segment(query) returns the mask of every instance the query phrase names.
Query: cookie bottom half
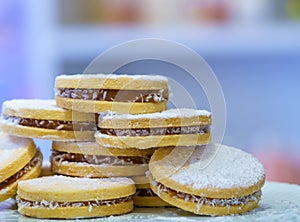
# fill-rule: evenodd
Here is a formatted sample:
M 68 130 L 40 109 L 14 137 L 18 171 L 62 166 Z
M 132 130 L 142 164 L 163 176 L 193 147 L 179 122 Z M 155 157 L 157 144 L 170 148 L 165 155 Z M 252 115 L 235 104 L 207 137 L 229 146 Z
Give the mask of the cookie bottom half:
M 194 202 L 187 200 L 184 198 L 180 198 L 165 191 L 166 190 L 161 190 L 155 185 L 151 184 L 151 189 L 163 200 L 172 205 L 182 209 L 196 214 L 203 215 L 210 215 L 219 216 L 223 215 L 240 214 L 251 210 L 258 207 L 259 198 L 249 201 L 245 203 L 230 205 L 223 206 L 213 205 L 209 205 L 199 202 Z
M 57 106 L 67 109 L 81 112 L 94 113 L 102 112 L 111 111 L 119 113 L 132 114 L 136 114 L 149 113 L 160 112 L 166 110 L 166 102 L 158 102 L 154 103 L 150 102 L 117 102 L 99 101 L 91 100 L 73 99 L 56 96 L 56 102 Z
M 61 141 L 94 141 L 94 131 L 78 131 L 56 130 L 42 128 L 32 127 L 23 126 L 19 125 L 7 124 L 3 121 L 0 127 L 2 131 L 9 134 L 23 137 L 34 138 L 50 140 Z
M 42 160 L 42 155 L 40 151 L 38 150 L 36 153 L 36 154 L 28 164 L 16 174 L 14 176 L 19 178 L 9 184 L 4 188 L 0 190 L 0 202 L 12 197 L 15 195 L 16 195 L 17 191 L 18 182 L 22 180 L 25 180 L 38 177 L 39 176 L 41 172 Z M 22 175 L 20 178 L 19 176 L 22 174 Z
M 133 148 L 131 147 L 142 149 L 146 149 L 154 147 L 180 146 L 184 146 L 203 145 L 210 143 L 211 136 L 210 132 L 201 134 L 192 134 L 170 135 L 166 135 L 144 136 L 112 136 L 104 134 L 98 133 L 95 134 L 96 142 L 103 146 L 107 147 L 126 148 Z
M 46 207 L 30 207 L 22 206 L 21 208 L 19 203 L 19 207 L 18 212 L 23 215 L 31 217 L 39 218 L 58 219 L 84 218 L 99 217 L 110 216 L 115 215 L 119 215 L 131 212 L 133 209 L 133 200 L 126 202 L 108 205 L 95 206 L 65 207 L 58 207 L 54 208 Z

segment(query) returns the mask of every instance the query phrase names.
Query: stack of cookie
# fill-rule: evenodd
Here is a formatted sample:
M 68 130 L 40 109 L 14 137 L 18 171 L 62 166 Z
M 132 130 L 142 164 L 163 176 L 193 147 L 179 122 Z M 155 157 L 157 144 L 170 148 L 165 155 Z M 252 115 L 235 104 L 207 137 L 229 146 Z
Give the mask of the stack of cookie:
M 53 141 L 52 146 L 51 166 L 53 173 L 67 176 L 100 178 L 107 177 L 137 177 L 147 174 L 149 160 L 155 149 L 142 150 L 134 148 L 130 149 L 106 148 L 96 143 L 94 135 L 97 129 L 98 113 L 112 111 L 120 113 L 151 113 L 165 110 L 168 99 L 168 87 L 167 78 L 160 76 L 147 76 L 107 75 L 100 74 L 96 75 L 82 75 L 62 76 L 56 77 L 56 100 L 24 99 L 12 100 L 4 102 L 2 107 L 1 130 L 5 133 L 27 139 L 33 143 L 32 138 L 44 139 Z M 10 173 L 1 177 L 1 201 L 16 194 L 17 181 L 39 176 L 41 169 L 41 159 L 39 151 L 33 152 L 25 159 L 19 159 L 21 165 Z M 32 209 L 32 200 L 20 199 L 21 213 L 38 217 L 48 217 Z M 86 214 L 72 214 L 65 217 L 86 217 Z M 120 211 L 113 211 L 109 214 L 99 212 L 97 216 L 112 215 Z M 50 197 L 46 201 L 55 201 Z M 122 213 L 130 212 L 132 207 L 127 211 Z M 38 156 L 40 161 L 35 161 Z M 5 164 L 5 169 L 10 166 Z M 27 176 L 22 175 L 28 172 Z M 85 183 L 90 180 L 85 179 Z M 39 206 L 43 206 L 42 202 Z
M 99 116 L 98 127 L 99 125 L 99 130 L 95 135 L 97 143 L 108 149 L 117 148 L 125 150 L 135 148 L 141 150 L 157 149 L 162 147 L 177 146 L 185 150 L 187 147 L 207 144 L 210 140 L 210 127 L 212 119 L 211 114 L 208 112 L 203 110 L 183 109 L 172 109 L 166 111 L 149 114 L 140 114 L 136 115 L 128 114 L 113 114 L 109 113 L 105 115 Z M 167 206 L 169 205 L 157 198 L 150 188 L 149 179 L 148 180 L 145 174 L 142 178 L 138 177 L 134 179 L 137 183 L 137 192 L 135 198 L 135 204 L 138 206 Z
M 165 111 L 168 98 L 168 86 L 167 79 L 161 76 L 130 76 L 114 76 L 90 75 L 76 76 L 60 76 L 56 78 L 56 102 L 58 106 L 76 111 L 94 113 L 102 112 L 98 119 L 99 130 L 95 136 L 99 145 L 91 143 L 64 144 L 53 143 L 53 154 L 51 159 L 53 171 L 60 174 L 85 177 L 106 177 L 121 176 L 134 177 L 138 191 L 135 197 L 135 204 L 139 206 L 162 206 L 169 205 L 159 199 L 151 190 L 146 174 L 150 158 L 156 148 L 168 146 L 187 146 L 208 144 L 210 137 L 211 116 L 209 112 L 189 109 L 171 110 Z M 149 202 L 149 198 L 154 201 Z M 122 115 L 119 113 L 127 113 Z
M 100 114 L 96 122 L 108 113 L 129 113 L 134 116 L 138 116 L 144 113 L 155 113 L 165 110 L 169 95 L 168 80 L 162 76 L 146 76 L 136 75 L 132 76 L 122 75 L 72 75 L 68 76 L 57 76 L 55 84 L 57 93 L 56 98 L 57 105 L 63 108 L 71 110 L 75 112 L 82 112 Z M 140 196 L 156 198 L 157 206 L 169 205 L 161 200 L 150 190 L 149 182 L 141 184 L 136 178 L 145 177 L 147 171 L 150 158 L 157 146 L 149 146 L 148 149 L 141 149 L 137 144 L 127 148 L 112 145 L 107 146 L 93 142 L 79 142 L 75 143 L 71 142 L 64 143 L 54 142 L 51 160 L 52 168 L 55 173 L 71 176 L 84 177 L 112 177 L 123 176 L 134 178 L 137 188 L 143 187 L 147 186 L 147 192 L 137 192 L 136 196 Z M 147 201 L 135 201 L 135 205 L 144 206 L 155 206 L 154 202 L 150 203 Z M 111 130 L 117 130 L 117 127 Z
M 245 212 L 256 207 L 261 196 L 260 190 L 264 182 L 264 171 L 262 165 L 252 156 L 240 150 L 220 145 L 210 145 L 212 117 L 209 111 L 182 108 L 166 110 L 169 94 L 168 80 L 164 76 L 152 75 L 133 75 L 96 74 L 92 75 L 66 75 L 58 76 L 55 81 L 56 100 L 11 100 L 3 103 L 0 125 L 2 131 L 8 134 L 25 138 L 26 143 L 33 143 L 32 138 L 52 140 L 51 170 L 59 175 L 34 179 L 19 183 L 17 200 L 20 213 L 28 216 L 44 218 L 71 218 L 115 215 L 130 212 L 133 208 L 133 203 L 137 206 L 151 207 L 174 206 L 197 214 L 212 215 L 222 215 Z M 24 145 L 24 150 L 32 150 L 25 159 L 20 157 L 20 165 L 10 173 L 3 176 L 0 165 L 0 201 L 15 194 L 18 180 L 37 177 L 40 171 L 41 160 L 40 153 L 34 149 Z M 243 163 L 248 164 L 248 168 L 242 167 Z M 3 188 L 7 190 L 10 195 L 6 195 Z

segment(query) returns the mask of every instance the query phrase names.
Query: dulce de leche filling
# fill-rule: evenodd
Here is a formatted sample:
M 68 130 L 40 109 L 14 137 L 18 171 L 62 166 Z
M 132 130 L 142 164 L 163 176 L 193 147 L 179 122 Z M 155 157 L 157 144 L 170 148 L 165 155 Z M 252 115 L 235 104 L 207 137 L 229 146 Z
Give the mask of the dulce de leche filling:
M 154 103 L 163 102 L 168 100 L 168 91 L 163 89 L 157 90 L 126 90 L 104 89 L 90 89 L 68 88 L 58 88 L 56 94 L 56 95 L 61 97 L 73 99 L 92 100 L 96 101 L 121 102 L 150 102 Z
M 40 162 L 42 161 L 41 158 L 41 154 L 40 150 L 37 150 L 35 155 L 34 156 L 30 161 L 28 164 L 26 164 L 23 168 L 13 175 L 2 182 L 0 184 L 0 190 L 5 188 L 6 187 L 7 187 L 15 182 L 27 173 L 35 166 Z
M 77 131 L 95 131 L 97 130 L 97 126 L 95 122 L 72 121 L 53 120 L 37 119 L 24 118 L 20 117 L 10 116 L 4 116 L 4 119 L 9 122 L 23 126 L 50 129 L 56 130 Z
M 44 200 L 40 201 L 33 201 L 22 199 L 19 195 L 16 199 L 18 204 L 19 210 L 18 208 L 19 212 L 22 208 L 26 207 L 41 208 L 49 208 L 53 210 L 59 207 L 59 208 L 66 207 L 89 207 L 89 211 L 92 211 L 93 206 L 94 207 L 99 207 L 105 205 L 109 206 L 127 202 L 132 200 L 132 196 L 129 196 L 115 199 L 105 200 L 96 200 L 98 199 L 87 201 L 66 202 L 52 201 L 48 201 Z
M 189 194 L 181 192 L 178 192 L 172 189 L 167 187 L 162 184 L 155 181 L 154 180 L 153 185 L 157 186 L 157 194 L 159 197 L 162 192 L 167 193 L 170 197 L 174 198 L 178 198 L 182 199 L 186 202 L 188 201 L 193 203 L 197 203 L 197 210 L 199 211 L 201 208 L 203 204 L 211 206 L 221 206 L 221 207 L 225 206 L 227 207 L 240 205 L 244 205 L 252 201 L 259 201 L 261 198 L 261 194 L 262 196 L 261 190 L 257 191 L 252 194 L 246 196 L 229 198 L 211 198 Z
M 87 163 L 91 164 L 100 165 L 108 165 L 119 166 L 137 164 L 148 164 L 150 159 L 150 156 L 142 156 L 144 157 L 136 156 L 110 156 L 90 155 L 86 155 L 82 154 L 72 153 L 61 152 L 53 150 L 51 158 L 56 162 L 60 163 L 64 161 L 71 162 Z
M 144 197 L 149 197 L 158 196 L 149 188 L 143 188 L 145 189 L 140 188 L 138 189 L 136 189 L 136 193 L 135 196 Z
M 147 128 L 142 128 L 122 129 L 118 129 L 100 128 L 99 130 L 101 134 L 105 134 L 115 136 L 141 136 L 162 135 L 168 135 L 189 134 L 204 134 L 208 132 L 209 132 L 210 128 L 208 125 L 202 126 L 197 125 L 199 126 L 191 126 L 171 127 L 167 127 Z

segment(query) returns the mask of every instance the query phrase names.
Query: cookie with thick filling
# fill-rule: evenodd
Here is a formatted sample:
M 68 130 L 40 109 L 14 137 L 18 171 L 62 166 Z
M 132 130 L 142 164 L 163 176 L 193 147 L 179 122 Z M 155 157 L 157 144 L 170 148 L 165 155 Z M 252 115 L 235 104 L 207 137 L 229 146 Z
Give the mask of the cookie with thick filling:
M 181 108 L 183 109 L 171 109 L 166 111 L 149 114 L 138 114 L 134 115 L 126 114 L 114 114 L 110 113 L 105 115 L 99 115 L 98 125 L 100 129 L 95 133 L 96 142 L 106 147 L 127 148 L 135 147 L 133 148 L 145 149 L 155 147 L 180 146 L 186 146 L 206 144 L 210 141 L 210 126 L 212 123 L 212 116 L 210 112 L 203 110 L 187 109 Z
M 160 198 L 151 190 L 149 182 L 149 178 L 145 176 L 136 176 L 131 178 L 135 183 L 136 188 L 136 192 L 134 196 L 133 197 L 134 205 L 140 207 L 170 207 L 173 206 L 164 201 Z
M 72 218 L 77 218 L 98 217 L 124 214 L 133 210 L 133 204 L 132 195 L 136 192 L 134 183 L 131 179 L 122 177 L 94 179 L 88 178 L 80 178 L 60 176 L 49 176 L 23 181 L 19 183 L 17 196 L 18 212 L 23 215 L 39 218 L 59 218 L 63 219 Z
M 150 158 L 154 151 L 154 149 L 148 149 L 144 150 L 131 148 L 132 149 L 106 148 L 94 142 L 59 142 L 55 141 L 52 145 L 51 165 L 53 173 L 72 176 L 85 177 L 114 177 L 123 176 L 127 177 L 144 175 L 148 169 L 148 165 Z
M 265 175 L 263 166 L 254 156 L 241 150 L 229 146 L 214 144 L 210 144 L 206 146 L 191 147 L 187 149 L 173 148 L 162 148 L 157 150 L 151 158 L 149 168 L 152 175 L 150 178 L 151 189 L 162 199 L 170 204 L 187 211 L 202 215 L 222 215 L 239 214 L 253 209 L 257 207 L 262 195 L 261 190 L 265 180 Z
M 17 189 L 17 185 L 19 181 L 28 179 L 38 177 L 41 171 L 42 159 L 42 155 L 40 151 L 36 147 L 32 139 L 10 136 L 4 133 L 0 133 L 0 195 L 0 201 L 13 197 L 16 193 Z
M 92 113 L 82 113 L 74 112 L 57 107 L 54 100 L 24 99 L 5 101 L 2 108 L 2 116 L 0 122 L 0 127 L 2 131 L 13 135 L 34 138 L 63 141 L 67 140 L 76 141 L 94 141 L 94 134 L 97 128 L 96 119 L 96 115 Z
M 168 79 L 162 76 L 156 75 L 128 75 L 106 74 L 79 74 L 75 75 L 63 75 L 57 76 L 55 80 L 56 96 L 57 105 L 63 108 L 70 109 L 82 112 L 90 112 L 94 113 L 110 111 L 121 113 L 129 113 L 133 114 L 142 113 L 151 113 L 165 110 L 169 96 Z

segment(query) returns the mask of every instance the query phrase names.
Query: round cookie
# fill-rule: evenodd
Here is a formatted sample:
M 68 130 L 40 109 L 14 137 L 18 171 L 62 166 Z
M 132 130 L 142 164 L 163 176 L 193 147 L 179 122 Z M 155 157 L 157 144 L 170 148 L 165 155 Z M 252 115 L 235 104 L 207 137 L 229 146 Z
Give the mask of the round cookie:
M 47 177 L 43 177 L 20 182 L 18 188 L 18 195 L 17 199 L 18 207 L 18 212 L 29 217 L 44 218 L 58 218 L 62 219 L 96 217 L 125 214 L 133 210 L 133 205 L 132 196 L 135 192 L 134 182 L 128 178 L 105 178 L 99 179 L 79 178 L 60 176 L 51 176 Z
M 161 199 L 151 190 L 149 182 L 149 178 L 145 176 L 135 176 L 137 177 L 132 177 L 132 179 L 135 183 L 136 188 L 136 192 L 134 196 L 133 197 L 134 205 L 140 207 L 168 207 L 172 206 Z
M 142 113 L 151 113 L 165 110 L 169 95 L 168 82 L 167 78 L 157 75 L 128 75 L 106 74 L 88 74 L 66 75 L 57 76 L 55 80 L 56 96 L 56 101 L 57 105 L 63 108 L 84 112 L 90 112 L 94 113 L 112 111 L 119 113 L 129 113 L 133 114 Z
M 22 180 L 38 177 L 41 171 L 42 159 L 42 155 L 40 151 L 36 149 L 36 147 L 32 139 L 22 138 L 11 136 L 1 133 L 0 134 L 0 197 L 0 202 L 14 196 L 17 190 L 17 183 Z
M 243 151 L 229 146 L 208 144 L 210 145 L 196 147 L 187 149 L 173 148 L 158 149 L 153 155 L 150 161 L 149 168 L 152 175 L 150 180 L 151 189 L 161 198 L 168 203 L 184 210 L 203 215 L 222 215 L 239 214 L 258 207 L 258 203 L 261 198 L 261 187 L 263 186 L 265 179 L 264 169 L 261 163 L 252 155 Z M 211 150 L 210 155 L 204 155 L 206 149 Z
M 153 147 L 182 146 L 188 146 L 206 144 L 210 141 L 210 126 L 212 122 L 212 118 L 211 113 L 204 110 L 187 109 L 183 108 L 181 109 L 172 109 L 161 112 L 149 114 L 139 114 L 135 115 L 125 114 L 113 114 L 99 115 L 98 125 L 99 129 L 95 134 L 96 142 L 105 147 L 128 148 L 134 147 L 141 149 L 145 149 Z
M 148 169 L 148 165 L 150 158 L 154 151 L 154 149 L 141 150 L 139 149 L 129 149 L 105 148 L 94 142 L 53 142 L 52 147 L 51 164 L 52 170 L 54 173 L 72 176 L 85 177 L 117 177 L 121 176 L 128 177 L 142 175 L 144 175 Z
M 55 105 L 55 100 L 22 99 L 5 101 L 2 108 L 2 117 L 0 122 L 0 126 L 3 132 L 18 136 L 52 140 L 59 140 L 66 141 L 64 140 L 79 141 L 94 141 L 94 134 L 97 128 L 95 114 L 90 114 L 74 112 L 60 108 Z

